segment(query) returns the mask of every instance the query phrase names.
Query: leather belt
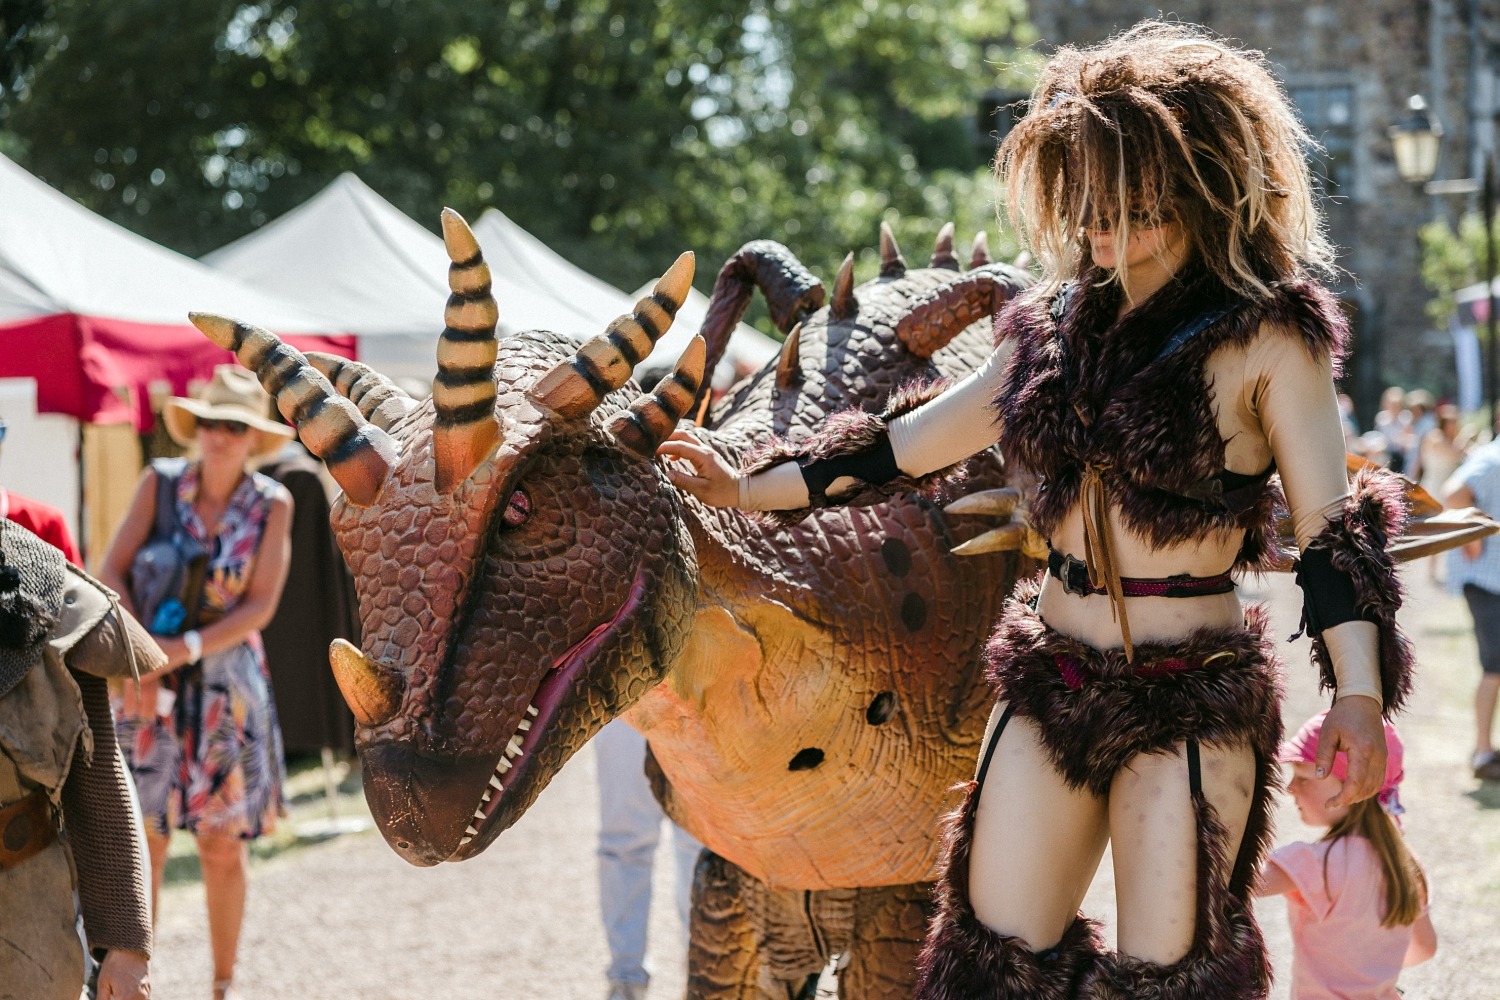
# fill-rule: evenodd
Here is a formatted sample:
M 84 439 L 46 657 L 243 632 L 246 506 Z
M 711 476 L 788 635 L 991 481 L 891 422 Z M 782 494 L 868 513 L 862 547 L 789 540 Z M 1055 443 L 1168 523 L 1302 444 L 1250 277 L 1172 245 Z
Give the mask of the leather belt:
M 25 797 L 0 809 L 0 872 L 10 870 L 43 851 L 59 838 L 59 830 L 51 804 L 44 790 L 38 787 Z
M 1163 578 L 1120 578 L 1121 594 L 1125 597 L 1193 597 L 1233 592 L 1235 584 L 1229 571 L 1210 577 L 1193 577 L 1186 574 Z M 1049 548 L 1047 567 L 1048 573 L 1062 584 L 1065 593 L 1077 595 L 1107 594 L 1106 587 L 1092 585 L 1085 561 Z

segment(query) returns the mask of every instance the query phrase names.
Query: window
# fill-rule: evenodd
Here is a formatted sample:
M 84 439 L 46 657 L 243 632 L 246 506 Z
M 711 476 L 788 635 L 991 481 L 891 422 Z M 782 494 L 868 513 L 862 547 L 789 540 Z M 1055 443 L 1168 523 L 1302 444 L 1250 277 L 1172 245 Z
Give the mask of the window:
M 1338 198 L 1350 198 L 1354 192 L 1354 152 L 1355 138 L 1354 93 L 1352 85 L 1345 83 L 1293 86 L 1289 88 L 1291 97 L 1304 124 L 1315 140 L 1322 146 L 1322 150 L 1309 150 L 1310 166 L 1325 194 Z

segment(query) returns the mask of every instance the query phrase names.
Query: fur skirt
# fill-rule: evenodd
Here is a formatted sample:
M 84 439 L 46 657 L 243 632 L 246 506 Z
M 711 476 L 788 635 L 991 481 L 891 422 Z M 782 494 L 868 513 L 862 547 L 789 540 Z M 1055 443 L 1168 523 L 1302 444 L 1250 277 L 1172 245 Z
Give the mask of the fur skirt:
M 1257 782 L 1244 836 L 1236 856 L 1229 856 L 1229 836 L 1199 788 L 1191 791 L 1198 825 L 1198 901 L 1194 941 L 1188 954 L 1168 967 L 1105 951 L 1090 922 L 1080 916 L 1056 948 L 1032 954 L 1018 940 L 989 930 L 975 916 L 968 893 L 969 863 L 980 786 L 971 781 L 964 804 L 948 818 L 933 921 L 920 960 L 918 1000 L 956 1000 L 960 997 L 1192 1000 L 1203 997 L 1249 1000 L 1266 996 L 1270 973 L 1263 942 L 1250 905 L 1252 883 L 1269 842 L 1272 798 L 1279 784 L 1275 756 L 1281 738 L 1279 665 L 1266 634 L 1267 618 L 1261 607 L 1249 607 L 1243 629 L 1201 629 L 1174 643 L 1136 645 L 1134 663 L 1127 663 L 1122 650 L 1099 650 L 1049 629 L 1034 609 L 1038 585 L 1022 584 L 1008 602 L 986 650 L 987 670 L 999 698 L 1036 726 L 1045 752 L 1066 784 L 1106 797 L 1115 775 L 1138 753 L 1178 753 L 1184 741 L 1249 746 L 1256 756 Z

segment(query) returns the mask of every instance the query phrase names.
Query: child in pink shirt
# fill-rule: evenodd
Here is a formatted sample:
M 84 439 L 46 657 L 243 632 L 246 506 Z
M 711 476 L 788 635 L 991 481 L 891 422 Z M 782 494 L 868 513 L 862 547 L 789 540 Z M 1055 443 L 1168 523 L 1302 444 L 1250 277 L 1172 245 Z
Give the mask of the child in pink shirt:
M 1331 773 L 1320 775 L 1314 761 L 1325 712 L 1311 718 L 1282 749 L 1280 759 L 1291 767 L 1289 790 L 1305 824 L 1330 828 L 1317 843 L 1293 842 L 1272 852 L 1257 884 L 1257 895 L 1286 895 L 1294 947 L 1292 1000 L 1397 1000 L 1396 980 L 1402 968 L 1425 961 L 1436 952 L 1436 935 L 1428 913 L 1428 893 L 1425 876 L 1403 840 L 1397 816 L 1402 811 L 1397 792 L 1402 775 L 1403 745 L 1394 727 L 1386 722 L 1387 764 L 1384 785 L 1375 798 L 1330 809 L 1328 803 L 1340 791 L 1348 771 L 1344 753 L 1336 754 Z

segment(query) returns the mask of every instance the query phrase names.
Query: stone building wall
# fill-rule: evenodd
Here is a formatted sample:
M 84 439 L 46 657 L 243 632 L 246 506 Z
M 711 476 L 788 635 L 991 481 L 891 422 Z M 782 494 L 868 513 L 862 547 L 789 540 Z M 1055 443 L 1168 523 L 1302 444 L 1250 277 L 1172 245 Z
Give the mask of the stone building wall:
M 1427 97 L 1445 128 L 1438 178 L 1472 177 L 1470 112 L 1489 103 L 1489 94 L 1471 92 L 1470 61 L 1475 54 L 1486 78 L 1495 74 L 1495 43 L 1500 42 L 1500 0 L 1437 0 L 1443 23 L 1440 74 L 1430 71 L 1433 0 L 1180 0 L 1168 9 L 1170 17 L 1205 25 L 1239 43 L 1265 52 L 1327 152 L 1318 166 L 1331 176 L 1325 207 L 1344 273 L 1336 287 L 1356 319 L 1356 352 L 1346 376 L 1346 388 L 1355 394 L 1361 413 L 1368 417 L 1384 384 L 1422 385 L 1444 396 L 1455 391 L 1451 343 L 1445 331 L 1434 331 L 1423 310 L 1429 296 L 1420 278 L 1418 227 L 1439 212 L 1453 213 L 1465 207 L 1465 198 L 1433 198 L 1398 178 L 1386 129 L 1406 115 L 1406 98 L 1418 92 Z M 1162 15 L 1161 3 L 1138 0 L 1032 0 L 1030 15 L 1044 46 L 1093 43 L 1144 18 Z M 1433 80 L 1443 79 L 1443 92 L 1435 93 Z

